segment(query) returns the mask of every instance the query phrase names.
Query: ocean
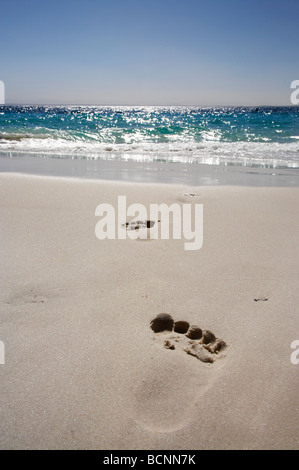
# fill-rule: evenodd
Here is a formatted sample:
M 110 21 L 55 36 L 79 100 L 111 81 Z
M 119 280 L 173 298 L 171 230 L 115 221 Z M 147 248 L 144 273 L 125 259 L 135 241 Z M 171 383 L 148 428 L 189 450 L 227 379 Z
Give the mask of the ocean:
M 173 106 L 169 107 L 151 106 L 0 106 L 0 154 L 12 157 L 16 155 L 31 155 L 45 157 L 113 160 L 143 162 L 177 162 L 194 164 L 229 165 L 270 168 L 299 168 L 299 107 L 217 107 Z

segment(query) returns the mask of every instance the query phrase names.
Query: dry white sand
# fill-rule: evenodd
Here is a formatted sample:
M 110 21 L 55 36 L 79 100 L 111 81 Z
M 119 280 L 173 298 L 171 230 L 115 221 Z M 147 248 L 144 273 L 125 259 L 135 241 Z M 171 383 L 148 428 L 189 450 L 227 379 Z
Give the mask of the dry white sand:
M 298 214 L 299 188 L 200 187 L 186 188 L 173 185 L 145 185 L 48 178 L 2 174 L 0 179 L 1 239 L 1 283 L 0 340 L 5 343 L 6 363 L 0 366 L 0 447 L 19 449 L 168 449 L 298 448 L 299 424 L 299 366 L 291 364 L 291 342 L 299 337 L 298 302 L 299 255 L 298 246 L 299 221 Z M 119 195 L 127 195 L 128 203 L 174 203 L 185 191 L 199 193 L 196 201 L 204 204 L 204 245 L 199 251 L 184 251 L 184 240 L 155 240 L 147 241 L 117 240 L 98 240 L 95 236 L 95 207 L 102 202 L 115 204 Z M 163 334 L 157 335 L 150 329 L 150 322 L 159 312 L 168 312 L 177 320 L 186 320 L 212 332 L 227 342 L 229 348 L 211 365 L 186 354 L 179 346 L 172 350 L 163 348 Z M 266 296 L 268 301 L 253 301 Z

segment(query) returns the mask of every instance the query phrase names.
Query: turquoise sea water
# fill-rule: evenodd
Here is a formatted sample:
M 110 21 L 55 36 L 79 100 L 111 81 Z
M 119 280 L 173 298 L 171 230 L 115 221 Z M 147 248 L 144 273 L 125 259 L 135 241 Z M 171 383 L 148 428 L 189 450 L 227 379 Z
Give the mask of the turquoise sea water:
M 261 107 L 257 108 L 245 107 L 107 107 L 77 106 L 0 106 L 0 152 L 13 156 L 16 154 L 64 157 L 71 156 L 77 158 L 112 159 L 143 161 L 157 161 L 221 164 L 286 168 L 299 168 L 299 107 Z

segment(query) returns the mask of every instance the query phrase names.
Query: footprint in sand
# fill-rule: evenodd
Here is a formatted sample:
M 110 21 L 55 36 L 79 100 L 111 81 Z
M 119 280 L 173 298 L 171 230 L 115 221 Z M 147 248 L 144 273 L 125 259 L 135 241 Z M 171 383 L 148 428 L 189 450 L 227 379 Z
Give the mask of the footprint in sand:
M 7 303 L 13 305 L 17 305 L 33 303 L 33 304 L 44 303 L 48 300 L 45 296 L 34 292 L 34 290 L 30 290 L 28 293 L 28 291 L 17 293 L 10 295 L 9 299 L 8 299 Z
M 220 356 L 220 352 L 226 348 L 226 344 L 222 339 L 218 338 L 209 330 L 203 330 L 196 325 L 191 325 L 186 321 L 178 321 L 174 322 L 172 316 L 166 313 L 160 313 L 156 318 L 151 321 L 151 328 L 157 336 L 159 336 L 163 341 L 164 348 L 173 350 L 180 349 L 202 361 L 208 363 L 213 363 L 216 358 Z
M 213 364 L 217 358 L 223 357 L 223 352 L 226 346 L 225 342 L 217 337 L 210 330 L 203 330 L 196 325 L 190 325 L 188 321 L 180 320 L 175 322 L 170 314 L 162 313 L 152 320 L 150 326 L 154 334 L 154 338 L 170 353 L 163 355 L 163 363 L 161 355 L 157 355 L 157 361 L 150 361 L 144 371 L 144 380 L 138 384 L 135 393 L 135 404 L 134 415 L 137 423 L 144 429 L 150 432 L 158 432 L 167 433 L 177 431 L 188 425 L 195 415 L 194 411 L 196 407 L 204 406 L 204 396 L 219 376 L 219 368 Z M 193 356 L 193 360 L 188 360 L 188 355 Z
M 185 192 L 178 195 L 177 200 L 180 202 L 187 203 L 198 202 L 196 203 L 200 202 L 201 197 L 199 194 L 191 192 L 189 193 Z
M 127 222 L 121 226 L 127 230 L 138 230 L 144 228 L 148 228 L 148 229 L 152 228 L 155 224 L 155 222 L 151 220 L 146 220 L 140 221 L 142 220 L 136 220 L 138 221 Z
M 133 220 L 133 221 L 122 224 L 122 228 L 129 232 L 129 238 L 137 240 L 150 240 L 154 238 L 153 234 L 157 231 L 159 220 L 156 222 L 152 220 Z

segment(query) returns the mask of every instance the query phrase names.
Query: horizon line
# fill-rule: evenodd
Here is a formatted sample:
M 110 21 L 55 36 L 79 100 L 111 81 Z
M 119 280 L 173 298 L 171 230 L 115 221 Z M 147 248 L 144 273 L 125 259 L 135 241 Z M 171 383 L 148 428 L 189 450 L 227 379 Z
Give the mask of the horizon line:
M 248 105 L 244 104 L 102 104 L 94 103 L 96 104 L 84 103 L 48 103 L 44 102 L 36 103 L 9 102 L 4 104 L 0 104 L 0 106 L 74 106 L 105 107 L 299 107 L 299 104 L 295 105 L 291 103 L 282 105 L 280 104 L 252 104 Z

